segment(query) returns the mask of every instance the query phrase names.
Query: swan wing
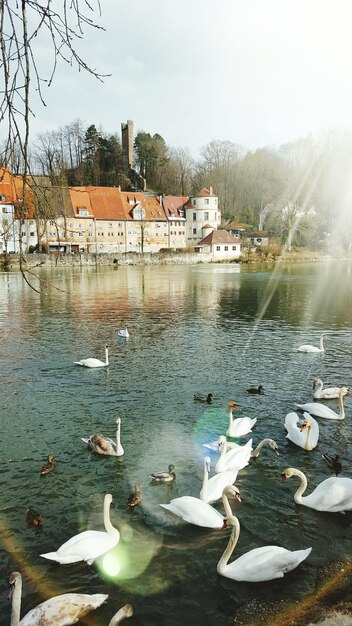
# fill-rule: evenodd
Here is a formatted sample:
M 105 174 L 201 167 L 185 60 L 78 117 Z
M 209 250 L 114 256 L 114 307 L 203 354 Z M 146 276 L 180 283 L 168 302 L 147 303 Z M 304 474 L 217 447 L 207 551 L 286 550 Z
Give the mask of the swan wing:
M 331 477 L 320 483 L 312 493 L 306 497 L 302 497 L 302 504 L 318 510 L 332 512 L 338 512 L 352 510 L 352 479 L 345 477 Z
M 223 515 L 207 503 L 197 498 L 190 496 L 182 496 L 171 501 L 170 504 L 160 504 L 160 506 L 170 511 L 187 522 L 198 526 L 210 528 L 221 528 L 223 525 Z
M 56 626 L 68 626 L 79 621 L 79 619 L 100 606 L 110 597 L 106 594 L 92 594 L 68 593 L 53 597 L 40 604 L 35 608 L 28 612 L 20 621 L 20 626 L 33 626 L 33 624 L 52 624 Z
M 317 399 L 338 399 L 339 397 L 340 391 L 340 387 L 331 387 L 329 388 L 323 389 L 322 391 L 318 391 L 314 392 L 313 397 Z M 344 396 L 347 395 L 347 390 L 346 388 L 346 392 L 343 393 Z
M 312 353 L 317 352 L 321 352 L 323 351 L 319 348 L 315 346 L 307 344 L 304 344 L 297 349 L 297 351 L 302 352 L 310 352 Z
M 340 419 L 340 416 L 329 408 L 324 405 L 320 403 L 313 402 L 311 403 L 299 404 L 295 403 L 295 407 L 296 406 L 302 410 L 307 412 L 312 415 L 328 419 Z
M 107 364 L 98 359 L 94 358 L 86 358 L 88 359 L 83 359 L 77 362 L 74 362 L 74 364 L 82 365 L 83 366 L 92 368 L 97 367 L 101 367 L 107 365 Z
M 203 445 L 201 446 L 211 450 L 218 452 L 218 439 L 212 442 L 208 443 L 201 444 Z
M 116 455 L 116 443 L 111 439 L 102 435 L 99 433 L 95 433 L 89 438 L 88 445 L 96 452 L 101 454 L 112 455 Z
M 77 562 L 82 560 L 91 562 L 109 550 L 117 544 L 119 540 L 119 533 L 117 530 L 113 535 L 102 531 L 85 531 L 75 536 L 60 546 L 56 552 L 43 554 L 41 556 L 50 560 L 55 560 L 61 563 L 70 563 Z
M 283 577 L 286 573 L 297 567 L 310 554 L 312 547 L 305 550 L 290 551 L 284 548 L 276 546 L 264 546 L 250 551 L 224 567 L 223 575 L 239 581 L 257 582 L 270 580 Z
M 223 489 L 229 485 L 232 485 L 236 480 L 238 473 L 238 469 L 234 470 L 230 470 L 226 471 L 216 474 L 211 478 L 209 479 L 207 489 L 207 499 L 203 498 L 203 489 L 201 490 L 200 495 L 200 499 L 205 501 L 209 503 L 216 501 L 222 497 Z
M 215 467 L 215 472 L 218 473 L 228 470 L 240 470 L 247 466 L 251 455 L 252 449 L 252 438 L 246 444 L 240 447 L 240 449 L 235 448 L 228 451 L 224 455 L 220 457 Z
M 231 426 L 227 431 L 227 435 L 231 437 L 240 437 L 245 435 L 250 432 L 257 421 L 257 417 L 253 419 L 248 417 L 244 417 L 242 418 L 238 418 L 234 420 Z

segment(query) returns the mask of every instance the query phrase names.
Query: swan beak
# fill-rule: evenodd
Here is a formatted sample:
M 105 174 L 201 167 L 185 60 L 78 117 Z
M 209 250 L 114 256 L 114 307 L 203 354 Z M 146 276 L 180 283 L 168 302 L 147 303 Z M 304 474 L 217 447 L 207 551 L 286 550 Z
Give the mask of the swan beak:
M 241 501 L 240 493 L 236 493 L 234 497 L 235 497 L 235 498 L 238 502 L 242 502 Z
M 223 530 L 227 528 L 227 521 L 225 518 L 223 521 L 223 526 L 222 524 L 221 530 Z
M 284 482 L 285 481 L 287 477 L 286 477 L 285 473 L 282 473 L 280 479 L 280 483 Z
M 277 456 L 280 456 L 279 450 L 277 449 L 278 448 L 274 449 L 274 451 Z

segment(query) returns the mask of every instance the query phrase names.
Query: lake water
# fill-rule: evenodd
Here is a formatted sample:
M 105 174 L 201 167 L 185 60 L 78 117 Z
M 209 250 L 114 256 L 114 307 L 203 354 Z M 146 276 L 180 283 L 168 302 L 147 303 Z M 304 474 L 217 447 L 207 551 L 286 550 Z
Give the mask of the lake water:
M 10 608 L 5 596 L 11 570 L 23 572 L 22 615 L 50 595 L 72 591 L 110 594 L 106 605 L 81 621 L 85 624 L 106 625 L 120 606 L 130 601 L 135 614 L 126 624 L 143 626 L 230 625 L 235 618 L 263 624 L 255 607 L 274 602 L 280 610 L 314 594 L 319 569 L 334 561 L 348 561 L 352 556 L 351 516 L 318 512 L 295 504 L 293 496 L 299 481 L 294 478 L 280 485 L 280 473 L 288 466 L 300 468 L 308 477 L 308 493 L 331 473 L 321 457 L 322 451 L 341 455 L 344 476 L 352 476 L 352 397 L 345 398 L 346 420 L 339 422 L 320 419 L 320 441 L 311 453 L 294 446 L 285 437 L 284 418 L 297 402 L 312 401 L 312 379 L 319 376 L 327 386 L 352 383 L 352 264 L 343 263 L 254 268 L 235 265 L 168 266 L 39 270 L 43 283 L 41 295 L 29 289 L 18 273 L 0 273 L 0 403 L 2 451 L 0 463 L 0 538 L 1 624 L 10 624 Z M 227 431 L 227 401 L 234 400 L 240 405 L 240 414 L 258 418 L 252 434 L 255 445 L 266 436 L 278 441 L 280 457 L 267 448 L 237 476 L 242 502 L 233 505 L 241 524 L 241 534 L 232 558 L 267 543 L 295 550 L 312 546 L 311 556 L 281 580 L 257 584 L 238 583 L 217 575 L 216 565 L 229 539 L 230 530 L 208 530 L 186 524 L 157 505 L 183 495 L 199 496 L 203 474 L 204 443 Z M 84 563 L 62 566 L 45 560 L 38 555 L 56 549 L 71 536 L 88 528 L 102 529 L 103 497 L 112 492 L 111 520 L 121 533 L 121 541 L 112 553 L 114 575 L 102 558 L 90 567 Z M 105 458 L 90 453 L 80 438 L 97 431 L 113 436 L 116 415 L 122 416 L 121 436 L 126 455 L 121 458 Z M 177 466 L 177 480 L 170 485 L 153 485 L 148 478 L 150 472 L 166 468 L 171 462 Z M 105 343 L 110 347 L 110 367 L 92 370 L 76 366 L 72 362 L 90 356 L 103 359 Z M 33 506 L 43 514 L 43 532 L 39 535 L 25 524 L 27 506 Z M 317 344 L 324 331 L 326 354 L 301 354 L 294 350 L 303 343 Z M 135 482 L 142 482 L 143 502 L 131 512 L 126 503 Z M 55 471 L 42 479 L 38 473 L 48 454 L 55 454 Z M 211 407 L 192 400 L 194 393 L 214 393 Z M 247 387 L 262 384 L 266 395 L 249 396 Z M 127 340 L 117 336 L 117 331 L 127 326 L 131 336 Z M 337 410 L 337 400 L 328 403 Z

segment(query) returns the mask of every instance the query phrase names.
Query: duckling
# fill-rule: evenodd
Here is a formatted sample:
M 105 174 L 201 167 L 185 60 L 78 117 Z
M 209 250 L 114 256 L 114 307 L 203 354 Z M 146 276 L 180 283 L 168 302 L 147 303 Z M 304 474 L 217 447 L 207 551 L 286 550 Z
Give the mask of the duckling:
M 167 483 L 171 482 L 176 478 L 176 474 L 174 470 L 176 469 L 176 466 L 172 464 L 171 463 L 168 467 L 168 471 L 165 471 L 155 472 L 150 475 L 149 478 L 156 482 Z
M 341 464 L 339 455 L 337 453 L 334 457 L 328 454 L 324 453 L 323 455 L 322 453 L 322 458 L 324 459 L 328 466 L 328 467 L 334 471 L 336 476 L 342 471 L 342 466 Z
M 200 401 L 203 402 L 212 403 L 213 399 L 213 394 L 211 393 L 206 394 L 208 395 L 200 394 L 194 394 L 194 400 Z
M 259 387 L 252 387 L 247 389 L 247 392 L 252 395 L 256 394 L 261 395 L 265 394 L 264 393 L 264 389 L 262 385 L 257 386 Z
M 135 485 L 134 492 L 129 495 L 128 500 L 128 505 L 131 509 L 132 508 L 136 506 L 139 505 L 142 499 L 141 485 L 140 483 L 136 483 Z
M 39 533 L 42 531 L 42 518 L 41 514 L 30 506 L 27 511 L 26 514 L 26 522 L 28 526 L 32 526 L 36 528 L 36 532 Z
M 53 460 L 56 458 L 52 455 L 48 455 L 47 460 L 47 461 L 42 467 L 40 471 L 40 475 L 43 476 L 47 475 L 48 474 L 54 470 L 55 466 L 53 462 Z

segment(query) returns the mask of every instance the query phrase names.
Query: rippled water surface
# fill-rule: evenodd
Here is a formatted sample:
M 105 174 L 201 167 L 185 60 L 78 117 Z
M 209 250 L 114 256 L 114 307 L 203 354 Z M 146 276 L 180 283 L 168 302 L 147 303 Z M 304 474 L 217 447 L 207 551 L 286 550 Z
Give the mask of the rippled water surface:
M 40 270 L 45 286 L 40 295 L 29 289 L 17 273 L 0 273 L 0 403 L 2 452 L 0 460 L 0 539 L 1 623 L 10 623 L 10 611 L 5 592 L 10 571 L 21 570 L 24 579 L 22 614 L 50 595 L 71 591 L 109 593 L 108 603 L 81 623 L 105 626 L 122 603 L 130 602 L 135 609 L 130 626 L 229 625 L 252 600 L 297 600 L 314 593 L 318 569 L 334 560 L 348 560 L 352 557 L 351 516 L 317 512 L 294 503 L 297 478 L 280 485 L 280 474 L 288 465 L 306 472 L 309 490 L 331 475 L 321 456 L 322 452 L 340 453 L 344 476 L 352 476 L 352 448 L 351 439 L 352 397 L 347 397 L 345 421 L 320 420 L 320 439 L 317 448 L 309 453 L 293 446 L 285 437 L 284 418 L 297 402 L 312 401 L 312 378 L 319 376 L 327 386 L 352 383 L 352 265 L 338 263 L 330 265 L 310 265 L 257 269 L 233 265 Z M 241 534 L 233 557 L 265 544 L 282 545 L 292 550 L 312 546 L 312 553 L 301 566 L 281 580 L 258 584 L 235 583 L 216 574 L 216 565 L 228 541 L 230 530 L 214 531 L 188 525 L 157 505 L 183 495 L 199 496 L 203 473 L 204 443 L 227 431 L 227 402 L 232 399 L 238 402 L 241 414 L 259 418 L 253 430 L 254 445 L 266 436 L 276 439 L 281 454 L 277 458 L 268 447 L 238 475 L 242 503 L 233 505 L 241 524 Z M 71 536 L 88 528 L 101 529 L 103 497 L 112 492 L 111 519 L 121 532 L 121 540 L 109 559 L 120 571 L 111 575 L 109 564 L 101 559 L 91 566 L 82 563 L 63 566 L 42 559 L 38 554 L 56 549 Z M 103 458 L 90 453 L 80 438 L 97 431 L 113 436 L 115 416 L 121 416 L 124 458 Z M 149 480 L 149 472 L 166 468 L 170 462 L 177 466 L 177 481 L 170 485 L 152 485 Z M 105 343 L 110 347 L 110 367 L 92 370 L 76 366 L 72 362 L 90 356 L 103 358 Z M 25 525 L 26 509 L 31 505 L 43 514 L 43 532 L 38 535 Z M 294 349 L 304 342 L 318 345 L 320 333 L 325 332 L 326 354 L 299 354 Z M 128 495 L 137 481 L 142 483 L 142 504 L 131 512 L 127 506 Z M 55 455 L 56 470 L 43 479 L 38 474 L 47 454 Z M 213 392 L 215 398 L 211 407 L 194 401 L 193 394 Z M 248 396 L 247 387 L 262 384 L 266 395 Z M 119 338 L 116 332 L 127 325 L 130 339 Z M 337 401 L 330 401 L 328 406 L 337 409 Z M 217 454 L 211 453 L 214 468 Z

